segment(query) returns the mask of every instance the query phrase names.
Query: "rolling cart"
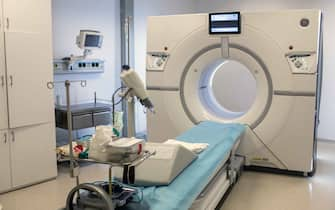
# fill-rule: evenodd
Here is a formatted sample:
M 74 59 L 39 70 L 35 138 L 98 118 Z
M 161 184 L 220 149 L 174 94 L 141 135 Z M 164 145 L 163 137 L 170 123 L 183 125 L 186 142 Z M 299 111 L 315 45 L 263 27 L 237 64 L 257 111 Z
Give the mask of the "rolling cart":
M 69 157 L 64 157 L 70 161 L 70 174 L 72 178 L 75 178 L 76 182 L 76 187 L 73 188 L 68 195 L 66 202 L 66 206 L 63 210 L 106 210 L 129 209 L 149 209 L 144 203 L 140 203 L 141 197 L 141 192 L 136 188 L 118 182 L 114 182 L 112 178 L 112 167 L 123 167 L 127 172 L 130 167 L 136 167 L 151 156 L 155 154 L 155 152 L 144 151 L 138 158 L 130 162 L 116 162 L 102 161 L 90 159 L 82 159 L 74 157 L 73 151 L 72 126 L 72 117 L 70 95 L 70 89 L 71 83 L 75 83 L 80 82 L 82 87 L 86 86 L 86 81 L 70 81 L 65 81 L 67 110 L 67 124 L 69 148 Z M 108 181 L 89 183 L 80 183 L 79 175 L 80 169 L 79 162 L 82 162 L 108 165 Z M 138 205 L 136 207 L 128 208 L 127 204 L 132 201 L 136 201 Z M 54 83 L 49 83 L 48 85 L 49 89 L 54 87 Z

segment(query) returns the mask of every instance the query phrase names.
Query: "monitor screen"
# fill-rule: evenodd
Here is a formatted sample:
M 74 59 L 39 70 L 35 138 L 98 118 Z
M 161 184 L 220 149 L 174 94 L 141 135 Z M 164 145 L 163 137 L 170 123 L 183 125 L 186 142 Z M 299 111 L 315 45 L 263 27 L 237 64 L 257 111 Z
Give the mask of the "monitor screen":
M 212 34 L 240 34 L 241 32 L 241 27 L 240 12 L 230 12 L 228 13 L 215 13 L 209 14 L 209 33 Z
M 85 47 L 100 47 L 101 40 L 100 42 L 100 40 L 101 36 L 99 35 L 93 35 L 87 34 L 85 38 Z

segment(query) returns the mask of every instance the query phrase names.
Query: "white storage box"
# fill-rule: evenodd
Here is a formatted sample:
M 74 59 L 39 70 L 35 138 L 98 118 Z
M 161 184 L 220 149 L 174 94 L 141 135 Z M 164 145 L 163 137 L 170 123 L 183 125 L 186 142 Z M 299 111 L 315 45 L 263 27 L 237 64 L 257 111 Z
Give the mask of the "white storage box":
M 145 143 L 146 142 L 142 139 L 130 138 L 122 138 L 117 140 L 111 141 L 106 145 L 106 152 L 108 161 L 117 162 L 121 161 L 124 162 L 130 162 L 136 160 L 139 156 L 143 154 Z

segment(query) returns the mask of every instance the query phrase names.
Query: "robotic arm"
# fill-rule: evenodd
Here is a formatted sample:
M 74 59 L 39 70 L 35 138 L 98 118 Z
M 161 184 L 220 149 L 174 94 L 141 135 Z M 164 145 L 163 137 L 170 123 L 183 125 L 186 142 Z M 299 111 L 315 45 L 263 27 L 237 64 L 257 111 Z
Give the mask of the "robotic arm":
M 154 107 L 148 96 L 145 86 L 143 82 L 140 78 L 138 74 L 132 69 L 131 70 L 129 66 L 123 66 L 123 69 L 120 76 L 122 80 L 127 87 L 132 93 L 134 95 L 137 97 L 142 105 L 151 111 L 154 112 Z

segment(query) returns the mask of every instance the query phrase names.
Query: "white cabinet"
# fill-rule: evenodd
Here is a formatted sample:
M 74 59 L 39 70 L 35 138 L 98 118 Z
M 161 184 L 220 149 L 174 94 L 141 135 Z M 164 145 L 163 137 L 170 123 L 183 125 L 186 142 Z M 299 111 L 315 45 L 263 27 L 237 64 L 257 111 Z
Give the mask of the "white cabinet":
M 51 30 L 51 0 L 2 0 L 3 2 L 4 20 L 5 30 L 9 31 L 18 32 L 40 32 L 44 30 Z
M 48 89 L 47 83 L 53 80 L 52 57 L 51 14 L 51 0 L 0 0 L 0 192 L 2 192 L 43 181 L 57 176 L 57 171 L 55 147 L 54 105 L 53 104 L 53 90 Z
M 10 128 L 14 128 L 43 123 L 53 122 L 53 116 L 54 110 L 50 107 L 53 107 L 53 90 L 47 89 L 47 83 L 53 80 L 52 67 L 51 60 L 52 62 L 51 53 L 52 51 L 49 38 L 45 38 L 45 34 L 39 33 L 7 32 L 6 35 L 6 57 L 8 85 L 8 94 L 9 122 Z
M 24 186 L 28 184 L 35 183 L 46 179 L 55 177 L 57 173 L 55 165 L 56 161 L 55 148 L 56 147 L 54 139 L 55 131 L 53 123 L 49 123 L 36 126 L 14 129 L 10 131 L 11 150 L 12 174 L 12 179 L 13 187 L 17 187 Z
M 0 130 L 9 128 L 8 127 L 8 123 L 7 106 L 7 93 L 6 76 L 5 61 L 5 57 L 4 52 L 5 54 L 4 47 L 4 34 L 1 26 L 0 28 Z M 0 13 L 1 15 L 1 10 Z
M 2 61 L 0 58 L 0 130 L 9 128 L 8 127 L 8 123 L 7 104 L 7 95 L 6 78 L 6 74 L 4 70 L 4 68 L 2 68 L 1 61 Z M 0 53 L 1 55 L 1 51 L 0 49 Z M 1 46 L 0 48 L 1 50 Z
M 14 189 L 43 181 L 48 179 L 53 178 L 57 175 L 56 161 L 56 157 L 54 149 L 56 145 L 54 139 L 55 132 L 54 123 L 47 123 L 49 124 L 44 124 L 0 131 L 0 193 Z
M 7 104 L 7 96 L 5 75 L 4 71 L 3 73 L 1 67 L 0 69 L 0 130 L 5 129 L 7 129 L 8 125 Z
M 53 91 L 47 88 L 47 83 L 53 80 L 52 63 L 51 8 L 51 0 L 3 0 L 3 13 L 5 37 L 4 47 L 6 58 L 7 87 L 8 91 L 9 127 L 12 128 L 50 122 L 54 122 L 53 113 L 53 96 Z
M 1 131 L 0 129 L 0 192 L 2 192 L 6 191 L 10 189 L 12 185 L 11 182 L 11 170 L 10 151 L 10 147 L 9 136 L 7 130 Z

